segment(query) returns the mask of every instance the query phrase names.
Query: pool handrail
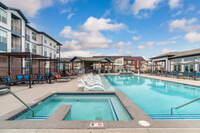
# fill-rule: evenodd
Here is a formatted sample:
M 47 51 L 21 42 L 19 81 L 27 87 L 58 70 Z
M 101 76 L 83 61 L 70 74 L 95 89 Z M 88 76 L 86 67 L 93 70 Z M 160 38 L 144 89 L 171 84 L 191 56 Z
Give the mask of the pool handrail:
M 171 115 L 173 115 L 173 111 L 174 109 L 178 109 L 192 103 L 196 101 L 200 100 L 200 96 L 199 98 L 197 98 L 191 101 L 181 105 L 177 107 L 172 107 L 171 110 Z
M 9 92 L 11 94 L 16 98 L 22 103 L 30 110 L 31 110 L 32 114 L 32 117 L 34 117 L 34 110 L 28 105 L 23 101 L 16 95 L 10 90 L 8 89 L 4 89 L 0 90 L 0 92 Z

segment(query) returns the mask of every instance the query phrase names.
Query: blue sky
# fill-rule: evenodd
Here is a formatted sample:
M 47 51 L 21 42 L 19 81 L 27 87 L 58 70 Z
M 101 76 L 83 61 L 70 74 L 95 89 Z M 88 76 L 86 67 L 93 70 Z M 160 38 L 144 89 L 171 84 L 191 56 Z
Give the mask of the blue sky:
M 62 57 L 104 55 L 121 55 L 144 56 L 147 58 L 164 53 L 172 51 L 180 51 L 199 48 L 200 46 L 200 0 L 44 0 L 19 0 L 2 0 L 6 5 L 21 8 L 30 21 L 32 26 L 49 34 L 59 41 L 63 43 L 62 53 Z

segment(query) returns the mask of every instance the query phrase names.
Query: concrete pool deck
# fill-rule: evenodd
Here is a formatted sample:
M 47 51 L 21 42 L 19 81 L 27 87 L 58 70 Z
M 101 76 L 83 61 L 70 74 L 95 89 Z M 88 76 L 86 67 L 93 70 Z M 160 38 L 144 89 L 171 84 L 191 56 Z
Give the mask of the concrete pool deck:
M 168 120 L 156 121 L 154 120 L 155 124 L 159 124 L 157 125 L 153 125 L 156 127 L 151 127 L 144 128 L 146 127 L 140 127 L 130 128 L 126 127 L 130 124 L 125 124 L 124 128 L 100 129 L 97 130 L 93 129 L 51 129 L 51 127 L 47 129 L 32 129 L 34 128 L 26 129 L 8 129 L 9 127 L 4 129 L 0 129 L 0 132 L 6 132 L 35 133 L 44 133 L 48 132 L 49 133 L 53 133 L 57 132 L 59 133 L 70 132 L 74 133 L 78 132 L 93 133 L 109 133 L 128 132 L 149 133 L 157 133 L 176 132 L 185 133 L 200 132 L 200 120 L 193 121 L 183 120 L 176 121 L 172 120 Z M 28 86 L 15 86 L 11 87 L 11 90 L 15 92 L 18 96 L 26 102 L 29 103 L 53 91 L 58 92 L 77 92 L 78 88 L 77 86 L 78 82 L 76 81 L 79 79 L 77 79 L 67 82 L 57 82 L 53 84 L 37 84 L 32 87 L 34 88 L 29 89 Z M 21 107 L 22 105 L 18 100 L 8 93 L 7 95 L 0 96 L 0 116 L 2 116 L 6 114 L 11 111 L 15 110 Z M 177 82 L 187 84 L 189 81 L 191 86 L 192 85 L 200 86 L 200 82 L 198 81 L 186 80 L 181 80 L 177 79 Z M 176 79 L 163 77 L 146 75 L 141 75 L 150 78 L 154 78 L 162 80 L 169 80 L 176 81 L 174 80 Z M 191 127 L 196 127 L 194 128 Z

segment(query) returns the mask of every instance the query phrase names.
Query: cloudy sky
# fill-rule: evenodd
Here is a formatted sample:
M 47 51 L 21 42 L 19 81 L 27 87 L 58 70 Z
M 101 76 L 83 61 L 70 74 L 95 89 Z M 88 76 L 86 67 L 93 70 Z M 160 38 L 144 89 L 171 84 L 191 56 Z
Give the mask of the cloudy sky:
M 12 7 L 16 7 L 21 9 L 30 21 L 32 26 L 39 30 L 44 31 L 59 41 L 63 43 L 62 52 L 62 57 L 81 56 L 106 55 L 123 55 L 144 56 L 147 58 L 164 53 L 172 51 L 179 51 L 200 48 L 200 0 L 0 0 L 5 4 Z

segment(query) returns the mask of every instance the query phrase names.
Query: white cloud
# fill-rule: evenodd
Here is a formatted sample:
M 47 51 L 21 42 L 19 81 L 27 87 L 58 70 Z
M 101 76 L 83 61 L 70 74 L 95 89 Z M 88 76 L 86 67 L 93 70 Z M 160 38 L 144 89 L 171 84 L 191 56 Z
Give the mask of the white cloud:
M 112 21 L 109 19 L 101 19 L 103 18 L 98 19 L 93 17 L 91 17 L 87 19 L 87 20 L 84 24 L 80 26 L 78 31 L 76 31 L 72 30 L 70 26 L 65 26 L 63 30 L 60 32 L 60 36 L 65 38 L 68 39 L 72 39 L 72 41 L 66 41 L 65 44 L 67 48 L 66 50 L 72 50 L 95 49 L 106 49 L 111 47 L 107 44 L 113 43 L 111 39 L 107 39 L 100 31 L 105 30 L 105 31 L 112 30 L 110 31 L 122 29 L 121 28 L 126 25 L 119 23 L 121 24 L 116 23 L 114 24 L 108 23 Z M 119 45 L 122 43 L 126 44 L 123 42 L 122 42 L 117 45 Z
M 132 10 L 134 15 L 138 15 L 141 10 L 152 10 L 156 8 L 160 2 L 164 1 L 162 0 L 135 0 L 134 4 L 132 6 Z
M 175 36 L 169 39 L 170 40 L 175 40 L 180 38 L 182 36 L 178 35 L 180 36 Z
M 171 9 L 179 8 L 182 4 L 181 5 L 181 0 L 169 0 L 168 5 L 169 5 Z
M 130 45 L 131 45 L 131 42 L 126 42 L 120 41 L 120 42 L 111 46 L 111 48 L 119 47 L 120 48 Z
M 130 1 L 131 0 L 113 0 L 113 4 L 116 11 L 119 12 L 123 13 L 124 14 L 130 13 L 131 6 Z
M 139 37 L 133 36 L 132 39 L 136 41 L 141 39 L 141 37 Z
M 61 14 L 68 13 L 69 12 L 70 14 L 71 10 L 72 9 L 64 9 L 60 12 Z
M 189 5 L 188 9 L 185 11 L 187 13 L 191 11 L 194 11 L 196 7 L 193 5 Z
M 68 58 L 76 56 L 88 57 L 97 56 L 101 56 L 104 54 L 93 51 L 88 51 L 78 50 L 76 51 L 72 51 L 68 52 L 70 51 L 65 51 L 61 52 L 62 59 L 63 58 L 65 58 L 70 57 Z
M 169 49 L 165 48 L 160 51 L 162 54 L 168 53 L 174 51 Z
M 185 39 L 189 41 L 190 42 L 195 42 L 200 41 L 200 33 L 194 32 L 189 32 L 191 33 L 187 33 L 185 36 Z
M 182 11 L 179 10 L 179 11 L 176 12 L 178 13 L 172 14 L 172 17 L 178 16 L 178 15 L 182 14 Z
M 67 18 L 68 19 L 72 18 L 71 17 L 75 15 L 74 13 L 70 13 Z
M 65 3 L 65 4 L 70 2 L 74 2 L 76 0 L 60 0 L 61 3 Z
M 196 13 L 199 14 L 200 14 L 200 10 Z
M 200 24 L 196 25 L 192 24 L 198 20 L 196 18 L 192 18 L 190 19 L 178 19 L 174 20 L 169 23 L 169 27 L 170 31 L 178 30 L 185 31 L 195 31 L 199 29 L 200 29 Z
M 95 31 L 95 32 L 97 31 L 110 30 L 112 31 L 121 29 L 125 28 L 125 25 L 121 23 L 110 24 L 111 20 L 112 19 L 106 19 L 102 18 L 98 19 L 93 17 L 89 17 L 85 23 L 81 26 L 80 25 L 80 29 L 81 29 L 85 31 Z
M 39 11 L 40 10 L 42 9 L 53 5 L 53 0 L 19 0 L 21 1 L 17 0 L 1 0 L 1 2 L 2 2 L 8 6 L 16 8 L 18 8 L 24 12 L 27 16 L 31 17 L 35 17 L 36 13 L 37 15 Z
M 153 47 L 155 43 L 154 41 L 149 41 L 151 42 L 147 42 L 146 45 L 142 46 L 144 45 L 138 45 L 137 49 L 141 50 L 148 49 L 153 49 Z
M 158 42 L 157 45 L 162 45 L 175 44 L 177 42 L 175 41 L 160 41 L 162 42 Z
M 125 52 L 126 55 L 130 55 L 131 56 L 135 54 L 131 51 L 129 50 Z
M 110 15 L 110 9 L 106 10 L 104 14 L 103 13 L 102 18 L 104 18 Z

